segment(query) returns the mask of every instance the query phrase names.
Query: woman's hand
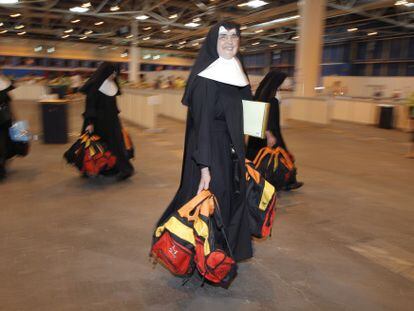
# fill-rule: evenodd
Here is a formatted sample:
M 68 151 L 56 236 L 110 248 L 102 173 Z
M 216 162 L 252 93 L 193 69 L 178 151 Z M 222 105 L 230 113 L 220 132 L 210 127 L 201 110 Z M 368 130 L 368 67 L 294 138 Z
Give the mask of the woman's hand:
M 271 131 L 266 131 L 267 145 L 267 146 L 271 148 L 277 143 L 277 139 L 276 138 L 272 133 Z
M 85 129 L 85 131 L 86 131 L 90 134 L 92 134 L 94 132 L 94 128 L 93 124 L 89 124 Z
M 206 167 L 201 169 L 201 176 L 197 194 L 198 194 L 203 190 L 208 190 L 211 179 L 210 172 L 208 167 Z

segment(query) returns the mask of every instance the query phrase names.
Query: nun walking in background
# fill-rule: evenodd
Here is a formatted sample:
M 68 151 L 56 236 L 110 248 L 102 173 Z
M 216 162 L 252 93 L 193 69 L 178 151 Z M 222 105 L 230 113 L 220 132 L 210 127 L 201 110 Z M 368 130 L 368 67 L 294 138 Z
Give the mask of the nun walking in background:
M 12 82 L 0 73 L 0 182 L 6 178 L 6 160 L 10 157 L 11 153 L 12 144 L 9 135 L 9 129 L 12 124 L 12 116 L 10 104 L 11 103 L 11 99 L 8 93 L 14 89 Z
M 264 147 L 280 147 L 287 151 L 294 162 L 294 158 L 292 154 L 288 149 L 281 132 L 280 121 L 280 102 L 279 89 L 285 81 L 287 77 L 286 74 L 278 70 L 273 70 L 266 75 L 259 85 L 254 96 L 254 100 L 270 103 L 270 107 L 268 119 L 268 125 L 266 133 L 266 139 L 263 139 L 255 137 L 249 137 L 246 153 L 248 159 L 253 161 L 260 149 Z M 296 181 L 296 173 L 286 186 L 284 190 L 292 190 L 301 187 L 304 183 Z
M 248 212 L 245 205 L 246 188 L 245 173 L 245 152 L 243 128 L 243 116 L 242 99 L 251 99 L 251 91 L 249 81 L 241 63 L 241 57 L 239 53 L 240 32 L 239 25 L 231 23 L 221 22 L 211 28 L 199 53 L 189 77 L 182 101 L 188 108 L 181 182 L 175 197 L 160 219 L 158 225 L 164 222 L 169 216 L 201 191 L 208 188 L 217 198 L 235 261 L 240 261 L 252 257 L 252 248 L 248 218 Z
M 83 114 L 84 119 L 83 132 L 93 133 L 101 137 L 113 155 L 117 158 L 116 162 L 115 173 L 118 180 L 123 180 L 128 178 L 134 174 L 134 168 L 130 162 L 123 137 L 122 126 L 118 116 L 119 112 L 116 101 L 116 96 L 120 95 L 121 93 L 117 78 L 120 72 L 120 68 L 118 64 L 110 62 L 103 62 L 92 75 L 88 81 L 79 90 L 86 95 L 86 102 L 85 111 Z

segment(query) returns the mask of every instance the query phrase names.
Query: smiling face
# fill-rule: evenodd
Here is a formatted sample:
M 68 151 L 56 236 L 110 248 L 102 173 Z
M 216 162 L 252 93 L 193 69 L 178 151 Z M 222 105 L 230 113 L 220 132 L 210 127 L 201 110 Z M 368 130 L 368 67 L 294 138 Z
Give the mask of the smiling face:
M 237 53 L 239 48 L 239 44 L 240 38 L 238 34 L 236 29 L 232 29 L 228 30 L 221 26 L 219 30 L 217 46 L 217 51 L 220 57 L 227 59 L 232 59 Z

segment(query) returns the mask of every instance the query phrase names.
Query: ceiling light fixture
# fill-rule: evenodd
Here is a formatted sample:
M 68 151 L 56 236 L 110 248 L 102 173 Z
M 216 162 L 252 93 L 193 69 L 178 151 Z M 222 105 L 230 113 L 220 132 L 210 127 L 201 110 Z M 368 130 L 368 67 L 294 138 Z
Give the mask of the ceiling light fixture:
M 78 13 L 85 13 L 89 11 L 89 8 L 85 7 L 82 7 L 77 6 L 73 7 L 69 9 L 71 12 Z
M 186 44 L 186 43 L 185 39 L 184 41 L 179 42 L 180 45 Z
M 160 55 L 156 55 L 152 57 L 154 58 L 152 59 L 157 60 L 161 58 L 161 56 Z
M 68 35 L 64 35 L 60 37 L 64 39 L 65 39 L 69 37 L 71 35 L 66 34 Z
M 352 27 L 354 28 L 348 28 L 347 31 L 350 32 L 354 32 L 358 30 L 358 28 L 356 27 Z
M 281 23 L 286 22 L 300 18 L 300 15 L 295 15 L 291 16 L 285 17 L 275 19 L 268 22 L 262 23 L 256 26 L 260 26 L 261 27 L 273 24 Z
M 68 29 L 63 32 L 65 33 L 69 33 L 73 32 L 73 31 L 72 27 L 71 29 Z
M 197 42 L 195 43 L 193 43 L 192 46 L 198 46 L 200 44 Z
M 147 31 L 153 29 L 151 28 L 153 27 L 149 26 L 142 29 L 145 31 Z
M 87 8 L 91 7 L 91 3 L 89 2 L 87 2 L 81 5 L 82 8 Z
M 197 17 L 198 18 L 195 18 L 191 21 L 196 22 L 202 21 L 201 20 L 201 18 Z
M 17 0 L 0 0 L 0 4 L 16 4 L 20 1 Z
M 43 47 L 41 46 L 37 46 L 34 48 L 34 52 L 39 52 L 43 50 Z
M 76 20 L 72 20 L 71 23 L 75 24 L 80 22 L 80 19 L 74 19 Z
M 169 29 L 165 29 L 167 30 L 163 30 L 163 33 L 168 33 L 172 31 Z
M 143 56 L 143 59 L 150 59 L 151 57 L 151 55 L 149 54 L 147 54 Z
M 86 35 L 88 35 L 93 33 L 93 31 L 92 30 L 88 30 L 83 33 Z
M 1 29 L 0 34 L 8 33 L 7 32 L 9 31 L 6 29 L 2 30 Z
M 1 21 L 0 23 L 0 27 L 4 25 Z
M 168 44 L 164 46 L 168 48 L 173 46 L 171 45 L 173 44 Z
M 110 11 L 114 12 L 120 10 L 120 7 L 117 5 L 110 7 Z
M 173 14 L 169 16 L 169 19 L 173 19 L 178 17 L 178 14 Z
M 374 32 L 370 32 L 366 35 L 370 36 L 373 36 L 378 34 L 379 33 L 375 31 Z
M 55 52 L 55 47 L 51 47 L 47 49 L 47 53 L 51 53 Z
M 10 17 L 12 18 L 16 18 L 21 16 L 21 13 L 14 13 L 16 14 L 11 14 Z
M 145 20 L 149 18 L 149 16 L 145 15 L 141 15 L 134 17 L 138 20 Z
M 129 35 L 124 38 L 129 39 L 134 37 L 134 35 L 132 34 Z
M 274 47 L 277 47 L 279 45 L 277 44 L 272 44 L 268 46 L 272 48 Z
M 247 26 L 244 25 L 240 27 L 240 30 L 244 30 L 247 29 Z
M 83 40 L 89 37 L 87 37 L 87 36 L 83 36 L 78 39 Z
M 20 36 L 26 34 L 26 31 L 21 31 L 23 32 L 19 32 L 16 34 Z
M 254 32 L 256 33 L 260 33 L 264 31 L 263 29 L 259 29 Z
M 296 40 L 300 38 L 300 36 L 294 36 L 290 39 L 295 40 Z
M 259 45 L 261 43 L 259 42 L 255 42 L 250 45 L 254 46 Z
M 147 37 L 145 37 L 141 40 L 146 41 L 148 40 L 152 37 L 149 36 Z
M 98 21 L 100 22 L 95 22 L 94 25 L 99 26 L 105 23 L 102 21 Z
M 14 27 L 16 30 L 22 29 L 26 26 L 22 25 L 18 25 Z
M 185 24 L 186 27 L 195 28 L 200 26 L 200 24 L 198 23 L 190 22 Z
M 244 3 L 238 4 L 238 7 L 241 7 L 248 6 L 252 8 L 258 8 L 268 4 L 269 3 L 264 1 L 258 0 L 253 0 Z

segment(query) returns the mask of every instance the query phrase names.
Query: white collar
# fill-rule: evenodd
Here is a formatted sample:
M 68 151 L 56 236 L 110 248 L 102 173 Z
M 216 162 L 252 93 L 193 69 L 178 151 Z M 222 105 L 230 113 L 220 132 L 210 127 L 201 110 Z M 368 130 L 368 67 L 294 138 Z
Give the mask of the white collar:
M 4 76 L 2 75 L 0 75 L 0 91 L 2 91 L 6 89 L 11 85 L 11 81 Z
M 99 91 L 108 96 L 115 96 L 118 92 L 118 88 L 115 82 L 111 79 L 106 79 L 102 84 L 99 89 Z
M 228 60 L 220 57 L 211 64 L 204 70 L 198 74 L 199 76 L 219 82 L 236 86 L 241 87 L 248 86 L 249 82 L 243 70 L 239 60 L 235 57 Z

